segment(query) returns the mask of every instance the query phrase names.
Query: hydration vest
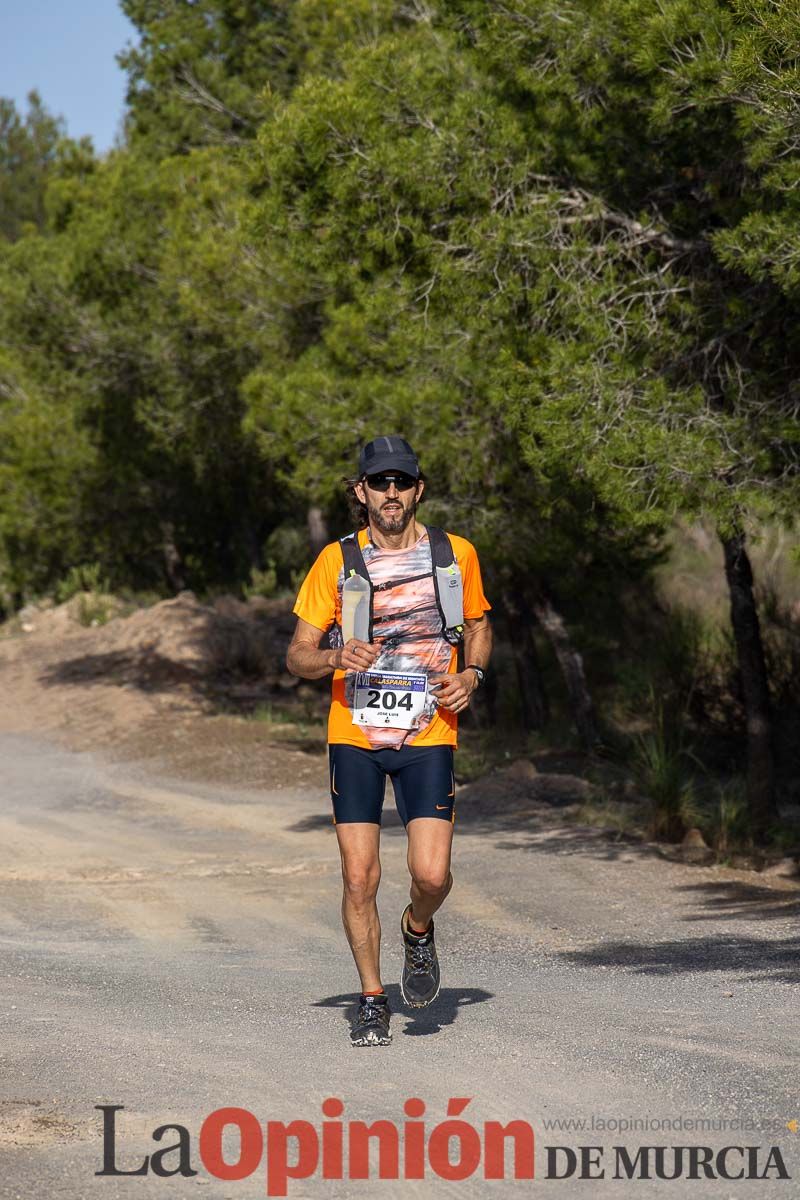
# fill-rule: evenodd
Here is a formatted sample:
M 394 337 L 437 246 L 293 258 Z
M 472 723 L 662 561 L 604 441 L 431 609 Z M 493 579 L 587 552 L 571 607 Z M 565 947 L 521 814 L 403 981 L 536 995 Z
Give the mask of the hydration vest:
M 355 587 L 361 592 L 364 586 L 361 580 L 365 580 L 369 587 L 368 624 L 365 640 L 373 642 L 374 601 L 374 591 L 384 590 L 420 579 L 432 577 L 436 604 L 441 619 L 443 636 L 451 645 L 457 645 L 462 641 L 464 632 L 463 599 L 463 579 L 449 537 L 442 528 L 426 526 L 430 548 L 432 569 L 428 572 L 375 585 L 371 580 L 356 532 L 340 539 L 344 565 L 343 602 L 349 580 L 357 580 Z

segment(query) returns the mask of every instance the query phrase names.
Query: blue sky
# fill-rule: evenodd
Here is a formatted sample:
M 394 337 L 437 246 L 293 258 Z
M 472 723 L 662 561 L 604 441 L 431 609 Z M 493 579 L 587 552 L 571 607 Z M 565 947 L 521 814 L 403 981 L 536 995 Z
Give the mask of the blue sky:
M 123 15 L 116 0 L 0 0 L 0 95 L 13 99 L 20 108 L 26 108 L 25 98 L 31 89 L 37 88 L 48 110 L 65 118 L 70 136 L 91 135 L 97 151 L 102 152 L 112 147 L 123 114 L 126 78 L 113 57 L 130 41 L 136 42 L 136 31 Z

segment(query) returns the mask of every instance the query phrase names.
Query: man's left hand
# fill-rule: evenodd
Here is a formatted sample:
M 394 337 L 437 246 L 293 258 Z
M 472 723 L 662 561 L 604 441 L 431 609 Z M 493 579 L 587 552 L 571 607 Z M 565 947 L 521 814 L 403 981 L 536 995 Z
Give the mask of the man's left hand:
M 437 673 L 429 676 L 430 688 L 438 705 L 450 711 L 457 713 L 466 709 L 470 703 L 471 695 L 478 685 L 475 673 L 470 670 L 459 673 Z

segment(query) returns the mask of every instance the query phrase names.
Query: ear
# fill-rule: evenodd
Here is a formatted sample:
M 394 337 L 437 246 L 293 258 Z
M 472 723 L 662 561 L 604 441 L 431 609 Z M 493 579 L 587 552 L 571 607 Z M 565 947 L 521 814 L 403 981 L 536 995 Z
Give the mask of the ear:
M 425 488 L 425 484 L 424 480 L 420 479 L 417 483 L 416 500 L 418 503 L 421 499 Z
M 354 485 L 354 493 L 360 503 L 367 506 L 365 490 L 363 483 L 360 481 Z

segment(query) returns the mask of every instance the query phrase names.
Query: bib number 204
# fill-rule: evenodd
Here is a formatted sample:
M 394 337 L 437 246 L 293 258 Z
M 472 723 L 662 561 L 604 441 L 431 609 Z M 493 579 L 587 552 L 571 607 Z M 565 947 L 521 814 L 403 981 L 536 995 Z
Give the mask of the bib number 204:
M 389 690 L 368 689 L 366 708 L 391 710 L 396 709 L 404 709 L 410 712 L 412 707 L 412 692 L 399 693 Z
M 353 722 L 360 725 L 386 728 L 411 729 L 418 726 L 425 709 L 427 690 L 427 676 L 420 673 L 374 672 L 358 672 L 356 678 L 356 684 L 353 699 Z

